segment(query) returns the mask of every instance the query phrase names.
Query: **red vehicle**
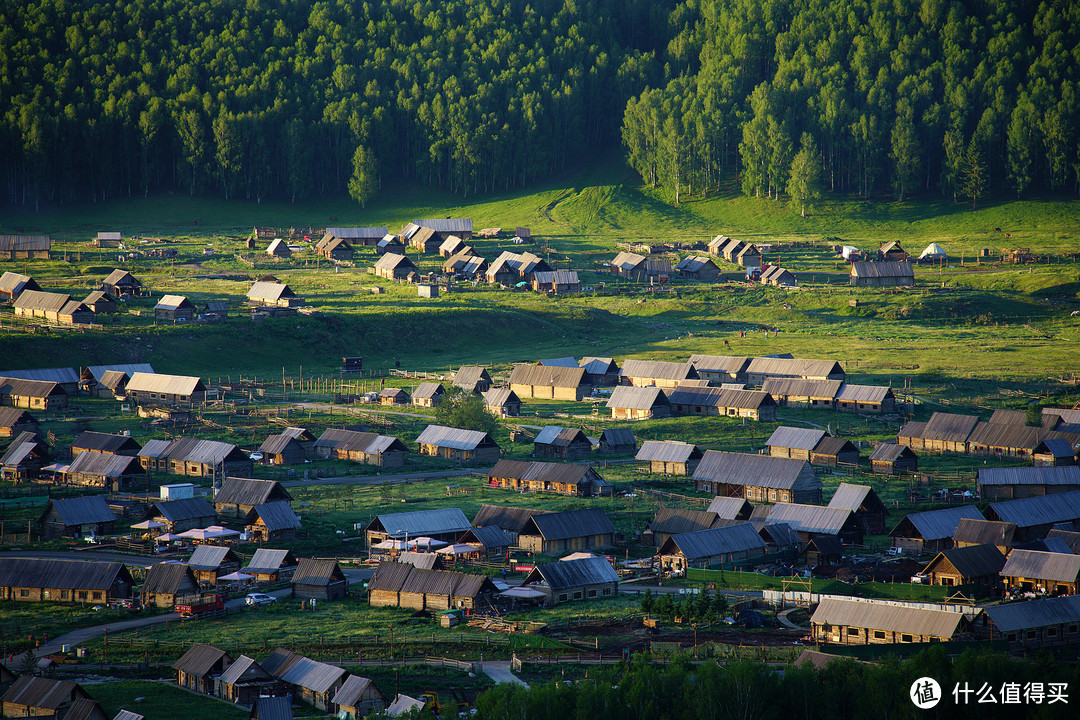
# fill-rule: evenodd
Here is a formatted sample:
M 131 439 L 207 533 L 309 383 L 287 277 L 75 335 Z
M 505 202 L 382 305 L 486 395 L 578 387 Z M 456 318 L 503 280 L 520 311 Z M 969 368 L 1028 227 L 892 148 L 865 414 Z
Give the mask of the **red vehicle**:
M 224 607 L 224 602 L 221 595 L 216 593 L 206 593 L 198 595 L 188 596 L 178 598 L 175 604 L 175 611 L 183 617 L 192 617 L 222 611 Z

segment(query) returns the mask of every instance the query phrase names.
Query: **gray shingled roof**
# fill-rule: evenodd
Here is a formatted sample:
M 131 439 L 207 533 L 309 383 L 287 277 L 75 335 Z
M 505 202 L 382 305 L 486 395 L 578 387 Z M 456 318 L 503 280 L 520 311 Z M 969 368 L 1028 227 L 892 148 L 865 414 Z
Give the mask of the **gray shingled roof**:
M 876 495 L 871 486 L 846 483 L 841 483 L 828 503 L 829 508 L 845 508 L 857 512 L 861 506 L 867 503 L 869 498 Z M 868 501 L 883 510 L 883 505 L 878 497 Z
M 255 659 L 245 655 L 242 655 L 236 659 L 220 677 L 220 681 L 225 684 L 234 684 L 246 678 L 249 679 L 271 679 L 272 676 L 268 673 L 259 665 Z
M 1006 633 L 1023 630 L 1077 623 L 1080 619 L 1080 595 L 1065 596 L 1018 602 L 989 606 L 984 609 L 990 620 L 999 631 Z
M 674 534 L 688 533 L 711 528 L 717 517 L 714 512 L 676 508 L 660 508 L 648 528 L 655 533 Z
M 555 592 L 564 589 L 619 581 L 619 576 L 606 559 L 601 557 L 588 557 L 537 565 L 524 581 L 522 585 L 542 581 Z
M 767 545 L 750 522 L 742 523 L 672 535 L 657 553 L 661 555 L 673 554 L 677 551 L 691 562 L 699 559 L 748 551 L 765 551 Z
M 707 510 L 724 519 L 736 519 L 746 506 L 752 507 L 748 501 L 744 498 L 736 497 L 716 496 L 711 500 Z
M 400 513 L 380 514 L 375 519 L 390 537 L 399 538 L 458 532 L 463 532 L 473 526 L 459 507 L 432 509 Z
M 795 378 L 787 379 L 766 379 L 762 384 L 762 391 L 769 393 L 774 396 L 790 397 L 822 398 L 835 399 L 843 384 L 841 380 L 815 380 Z
M 665 394 L 659 387 L 641 387 L 620 385 L 614 388 L 611 396 L 605 406 L 614 409 L 649 410 L 658 406 L 669 406 L 670 402 Z
M 310 585 L 327 585 L 346 579 L 337 562 L 333 559 L 307 558 L 300 558 L 292 579 L 293 584 Z
M 146 575 L 142 588 L 143 593 L 174 594 L 179 591 L 186 578 L 193 587 L 197 587 L 197 582 L 191 569 L 187 564 L 170 562 L 161 562 L 152 565 Z
M 284 487 L 277 481 L 248 478 L 227 478 L 213 498 L 215 503 L 247 505 L 258 505 L 274 500 L 292 500 L 292 497 Z
M 808 465 L 806 461 L 794 459 L 709 450 L 704 455 L 693 475 L 694 481 L 709 481 L 737 485 L 783 489 L 793 489 L 799 480 L 799 476 Z
M 1071 492 L 1051 494 L 991 503 L 988 510 L 992 517 L 1005 522 L 1014 522 L 1018 527 L 1023 528 L 1066 521 L 1072 521 L 1080 518 L 1080 490 Z
M 943 509 L 911 513 L 906 516 L 890 534 L 894 535 L 905 520 L 909 521 L 922 539 L 928 541 L 942 540 L 953 536 L 960 521 L 964 518 L 983 519 L 982 515 L 975 506 L 966 506 L 948 507 Z
M 483 504 L 474 518 L 473 525 L 480 527 L 492 526 L 513 532 L 519 532 L 529 519 L 535 514 L 541 514 L 551 512 L 546 510 L 538 510 L 527 508 Z
M 778 503 L 769 510 L 767 517 L 768 522 L 775 522 L 786 523 L 798 532 L 827 534 L 832 535 L 839 533 L 852 516 L 852 511 L 845 508 L 837 508 L 803 504 L 785 503 Z
M 997 576 L 1002 570 L 1006 563 L 1006 558 L 994 544 L 981 544 L 958 548 L 954 548 L 939 553 L 939 557 L 944 556 L 964 578 L 975 578 L 987 576 Z M 936 557 L 926 567 L 922 573 L 927 574 L 930 569 L 937 561 Z
M 50 588 L 92 590 L 108 590 L 118 578 L 130 580 L 130 576 L 122 563 L 87 560 L 59 560 L 39 558 L 0 558 L 0 587 Z
M 978 484 L 983 485 L 1080 485 L 1080 466 L 1053 466 L 1046 467 L 979 468 L 978 473 Z
M 143 473 L 144 471 L 137 457 L 91 452 L 82 452 L 73 460 L 68 469 L 68 474 L 82 474 L 112 478 L 120 477 L 126 475 Z
M 284 682 L 319 693 L 326 693 L 348 673 L 342 668 L 310 659 L 287 650 L 277 649 L 263 664 L 264 669 Z
M 157 515 L 164 517 L 171 522 L 210 517 L 216 517 L 216 511 L 203 497 L 158 502 L 153 506 Z
M 684 463 L 692 459 L 698 459 L 703 456 L 699 448 L 695 445 L 678 441 L 666 440 L 646 440 L 638 450 L 635 459 L 639 461 Z
M 230 658 L 224 651 L 209 645 L 200 643 L 193 646 L 173 664 L 173 668 L 194 676 L 204 677 L 213 670 L 215 665 L 224 660 L 225 665 L 230 662 Z
M 255 573 L 268 574 L 280 571 L 284 567 L 297 563 L 291 556 L 291 551 L 284 549 L 276 549 L 258 548 L 243 571 L 250 574 Z
M 154 373 L 133 372 L 127 385 L 127 391 L 163 393 L 185 396 L 189 396 L 193 393 L 205 389 L 200 377 L 171 375 Z
M 337 691 L 332 699 L 332 703 L 345 707 L 354 707 L 360 702 L 363 694 L 373 687 L 380 696 L 381 694 L 371 679 L 350 674 L 347 678 L 344 683 Z
M 202 544 L 196 547 L 188 561 L 188 565 L 194 570 L 203 571 L 217 570 L 222 563 L 229 559 L 235 561 L 239 561 L 234 552 L 233 554 L 230 548 L 222 546 L 215 546 Z
M 894 442 L 881 442 L 875 449 L 870 458 L 871 461 L 895 461 L 903 457 L 912 457 L 914 454 L 907 445 Z
M 532 534 L 534 530 L 546 540 L 551 541 L 593 535 L 613 534 L 615 529 L 609 518 L 600 508 L 591 507 L 544 514 L 534 514 L 526 523 L 520 533 L 524 535 Z
M 291 507 L 287 501 L 280 500 L 254 505 L 245 519 L 245 524 L 253 524 L 257 516 L 270 531 L 277 531 L 293 529 L 302 527 L 300 518 Z
M 21 705 L 57 711 L 73 699 L 86 694 L 75 682 L 27 675 L 22 675 L 8 688 L 2 699 L 5 704 Z
M 116 521 L 116 516 L 110 508 L 104 495 L 93 495 L 70 498 L 51 500 L 51 506 L 60 516 L 64 523 L 68 526 L 86 524 L 90 524 Z
M 1000 572 L 1003 577 L 1018 577 L 1064 583 L 1076 583 L 1080 574 L 1080 556 L 1069 553 L 1047 552 L 1017 548 L 1012 551 Z
M 623 377 L 630 377 L 673 380 L 694 379 L 698 378 L 697 371 L 690 362 L 679 363 L 660 361 L 631 359 L 627 359 L 623 362 L 620 374 Z
M 584 368 L 576 367 L 546 366 L 528 364 L 515 366 L 511 371 L 508 382 L 512 385 L 575 388 L 583 384 L 585 372 Z
M 959 523 L 953 535 L 954 542 L 961 542 L 975 544 L 992 544 L 998 546 L 1009 546 L 1012 542 L 1016 527 L 1015 523 L 1010 523 L 970 518 L 962 518 Z
M 825 430 L 820 429 L 780 426 L 775 429 L 766 442 L 766 446 L 810 451 L 814 449 L 827 434 Z
M 495 444 L 488 434 L 481 431 L 468 430 L 437 425 L 428 425 L 416 439 L 417 443 L 462 450 L 474 450 L 481 446 Z

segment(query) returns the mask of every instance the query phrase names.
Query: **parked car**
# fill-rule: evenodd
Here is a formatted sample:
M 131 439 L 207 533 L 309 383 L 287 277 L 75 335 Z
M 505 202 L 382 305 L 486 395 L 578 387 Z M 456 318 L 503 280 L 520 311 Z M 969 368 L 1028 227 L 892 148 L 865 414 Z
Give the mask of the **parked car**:
M 264 593 L 259 593 L 249 593 L 246 597 L 245 603 L 250 606 L 256 606 L 269 605 L 275 603 L 277 598 Z

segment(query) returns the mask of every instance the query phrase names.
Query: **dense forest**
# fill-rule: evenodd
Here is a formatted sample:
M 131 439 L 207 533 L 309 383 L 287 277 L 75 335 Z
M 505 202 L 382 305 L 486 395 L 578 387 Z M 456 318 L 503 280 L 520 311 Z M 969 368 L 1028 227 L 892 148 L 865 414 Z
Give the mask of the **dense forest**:
M 687 0 L 669 16 L 673 36 L 663 53 L 666 83 L 648 89 L 628 102 L 622 132 L 630 163 L 646 181 L 670 188 L 677 203 L 680 192 L 697 193 L 715 188 L 726 168 L 738 169 L 744 193 L 775 198 L 787 191 L 798 204 L 824 190 L 856 193 L 864 197 L 888 191 L 900 199 L 912 192 L 937 192 L 974 201 L 988 190 L 1008 190 L 1021 197 L 1029 188 L 1080 189 L 1080 4 L 1069 0 L 1001 0 L 894 2 L 887 0 Z
M 811 666 L 779 668 L 744 662 L 721 666 L 710 660 L 697 665 L 684 661 L 661 667 L 642 656 L 620 666 L 590 667 L 587 679 L 569 683 L 560 682 L 528 687 L 503 683 L 477 698 L 477 720 L 892 720 L 924 718 L 974 719 L 978 720 L 1075 717 L 1075 690 L 1080 679 L 1075 668 L 1045 658 L 1033 661 L 1012 659 L 1006 655 L 967 651 L 952 659 L 939 646 L 902 662 L 890 659 L 869 664 L 842 658 L 819 670 Z M 908 697 L 913 682 L 922 677 L 934 678 L 941 687 L 938 706 L 920 711 Z M 1051 703 L 1052 682 L 1059 690 Z
M 234 197 L 295 199 L 350 190 L 362 202 L 389 173 L 416 179 L 463 194 L 515 187 L 560 170 L 567 161 L 617 137 L 625 100 L 663 77 L 655 56 L 667 42 L 666 8 L 649 0 L 505 0 L 480 3 L 463 0 L 329 0 L 313 3 L 278 0 L 0 0 L 0 169 L 7 201 L 27 204 L 139 194 L 169 189 Z
M 629 162 L 646 181 L 670 189 L 672 197 L 712 192 L 735 171 L 746 193 L 809 203 L 822 190 L 862 194 L 937 192 L 974 199 L 992 190 L 1080 188 L 1080 5 L 1066 0 L 895 3 L 882 0 L 491 0 L 385 0 L 296 3 L 285 0 L 86 0 L 0 0 L 0 169 L 6 201 L 32 205 L 175 190 L 232 197 L 295 200 L 347 191 L 363 204 L 387 177 L 405 177 L 465 195 L 519 187 L 623 144 Z

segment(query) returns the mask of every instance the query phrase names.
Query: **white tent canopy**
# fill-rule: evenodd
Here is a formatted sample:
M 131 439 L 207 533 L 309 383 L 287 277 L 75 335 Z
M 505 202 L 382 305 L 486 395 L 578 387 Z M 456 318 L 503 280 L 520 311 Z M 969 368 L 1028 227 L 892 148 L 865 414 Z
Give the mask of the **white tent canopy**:
M 944 248 L 935 242 L 928 245 L 919 256 L 919 259 L 947 259 L 947 254 Z
M 466 544 L 453 544 L 435 551 L 440 554 L 453 555 L 464 555 L 480 551 L 478 547 Z
M 145 520 L 145 521 L 131 525 L 131 529 L 142 529 L 146 530 L 151 529 L 156 529 L 166 527 L 166 523 L 161 523 L 154 520 Z
M 255 576 L 247 574 L 238 571 L 219 577 L 218 580 L 226 581 L 245 581 L 253 579 Z

